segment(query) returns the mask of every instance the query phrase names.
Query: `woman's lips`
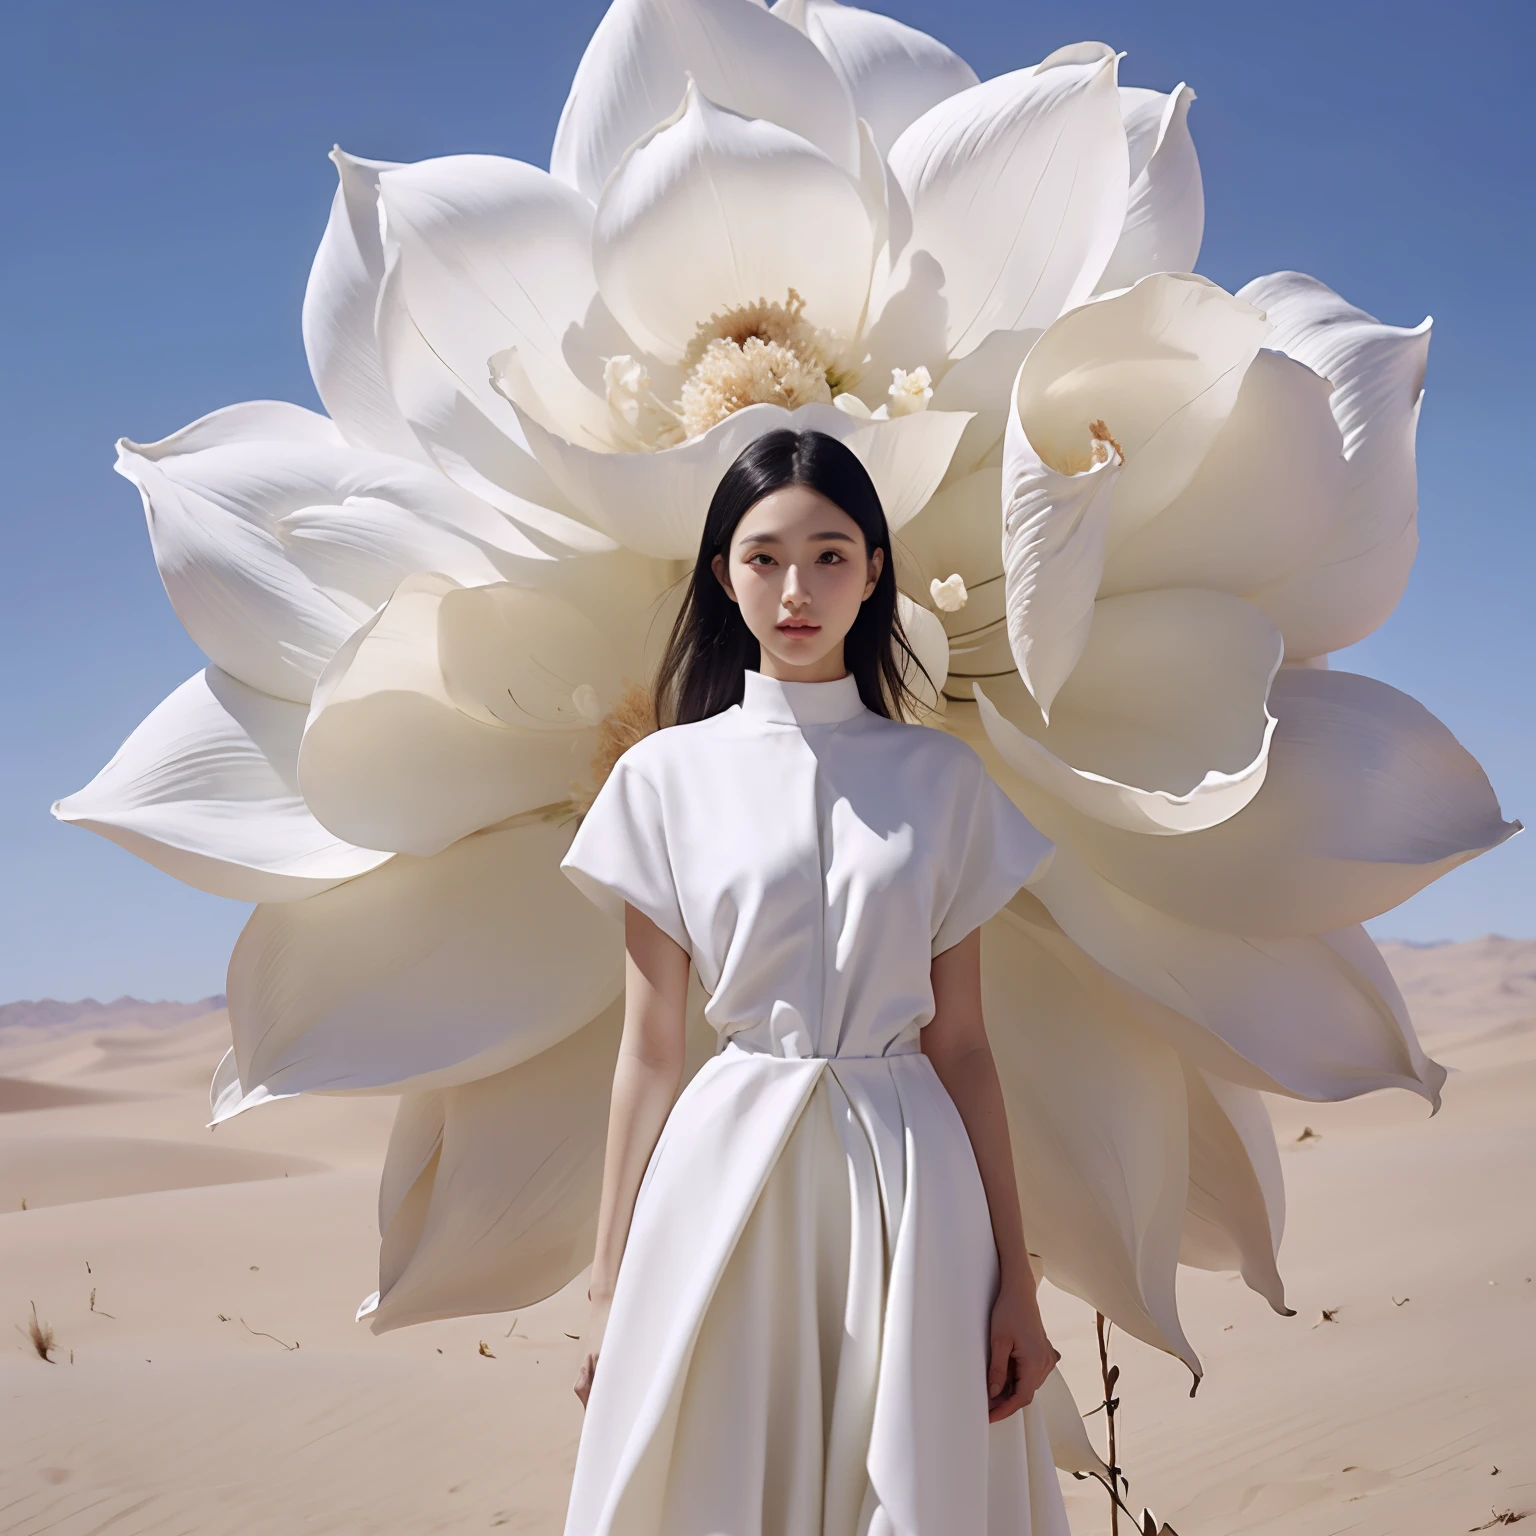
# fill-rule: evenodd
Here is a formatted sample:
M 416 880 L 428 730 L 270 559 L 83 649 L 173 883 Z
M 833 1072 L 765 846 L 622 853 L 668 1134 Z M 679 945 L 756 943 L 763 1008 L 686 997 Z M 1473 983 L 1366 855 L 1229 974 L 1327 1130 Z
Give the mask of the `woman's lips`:
M 820 624 L 790 621 L 781 623 L 775 627 L 781 632 L 795 634 L 810 634 L 819 630 Z

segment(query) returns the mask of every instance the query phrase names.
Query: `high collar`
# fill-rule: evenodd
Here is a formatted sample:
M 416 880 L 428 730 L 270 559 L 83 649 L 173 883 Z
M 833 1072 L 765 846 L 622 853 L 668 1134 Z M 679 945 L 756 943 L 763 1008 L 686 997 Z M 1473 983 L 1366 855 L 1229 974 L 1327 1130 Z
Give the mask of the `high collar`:
M 856 679 L 850 673 L 832 681 L 804 682 L 778 680 L 751 669 L 744 672 L 744 693 L 741 707 L 745 717 L 786 724 L 805 725 L 829 724 L 851 719 L 865 712 L 866 708 L 860 696 Z

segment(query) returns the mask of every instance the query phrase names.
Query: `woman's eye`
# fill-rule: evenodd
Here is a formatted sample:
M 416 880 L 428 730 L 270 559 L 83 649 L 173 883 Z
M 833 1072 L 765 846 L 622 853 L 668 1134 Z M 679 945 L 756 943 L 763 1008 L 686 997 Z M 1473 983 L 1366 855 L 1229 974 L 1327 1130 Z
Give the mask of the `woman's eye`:
M 772 557 L 763 552 L 758 552 L 748 558 L 746 562 L 749 565 L 755 564 L 761 561 L 772 564 Z
M 834 563 L 841 563 L 843 557 L 836 551 L 828 550 L 823 552 L 819 558 L 819 562 Z

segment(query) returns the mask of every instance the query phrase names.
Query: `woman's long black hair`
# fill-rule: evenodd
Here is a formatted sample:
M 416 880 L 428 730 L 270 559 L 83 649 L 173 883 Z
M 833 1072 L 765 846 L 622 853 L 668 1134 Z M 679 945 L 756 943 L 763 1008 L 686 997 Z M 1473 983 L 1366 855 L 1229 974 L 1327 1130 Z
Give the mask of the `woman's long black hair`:
M 856 681 L 861 699 L 872 712 L 890 719 L 911 713 L 921 702 L 906 681 L 903 658 L 927 675 L 908 642 L 899 618 L 893 554 L 886 517 L 871 477 L 854 453 L 834 437 L 819 432 L 779 429 L 759 437 L 741 452 L 722 478 L 711 501 L 691 582 L 668 638 L 654 687 L 657 721 L 662 725 L 689 723 L 716 715 L 744 698 L 744 671 L 760 666 L 761 646 L 711 568 L 716 553 L 728 559 L 731 540 L 739 521 L 759 500 L 788 485 L 803 485 L 821 494 L 851 517 L 863 534 L 868 559 L 877 547 L 885 552 L 879 577 L 844 640 L 844 663 Z

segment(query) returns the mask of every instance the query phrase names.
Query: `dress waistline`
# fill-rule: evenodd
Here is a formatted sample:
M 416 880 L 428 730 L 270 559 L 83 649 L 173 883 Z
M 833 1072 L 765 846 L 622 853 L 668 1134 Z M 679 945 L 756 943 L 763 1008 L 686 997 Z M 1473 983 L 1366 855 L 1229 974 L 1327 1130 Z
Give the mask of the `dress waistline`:
M 767 1057 L 782 1060 L 876 1061 L 898 1056 L 922 1054 L 920 1043 L 914 1038 L 898 1039 L 884 1052 L 875 1054 L 857 1053 L 832 1053 L 802 1052 L 799 1048 L 799 1039 L 793 1035 L 776 1045 L 744 1041 L 739 1034 L 726 1037 L 717 1054 L 733 1050 L 741 1054 Z

